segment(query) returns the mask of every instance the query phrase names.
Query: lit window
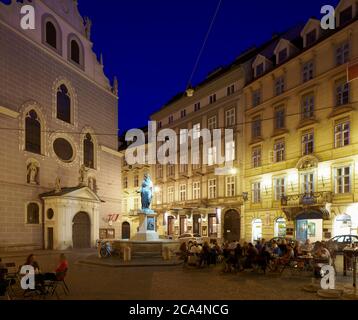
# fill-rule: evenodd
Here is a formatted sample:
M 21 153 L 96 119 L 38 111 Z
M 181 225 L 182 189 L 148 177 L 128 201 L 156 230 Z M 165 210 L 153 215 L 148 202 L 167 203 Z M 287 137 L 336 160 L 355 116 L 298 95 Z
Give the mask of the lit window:
M 226 197 L 234 197 L 235 195 L 235 178 L 237 177 L 233 176 L 229 176 L 231 177 L 226 177 Z
M 285 142 L 282 140 L 278 140 L 280 141 L 276 141 L 274 145 L 274 161 L 276 162 L 280 162 L 285 160 Z
M 180 190 L 179 195 L 180 201 L 186 201 L 186 186 L 187 185 L 184 184 L 180 185 L 180 189 L 178 190 Z
M 175 187 L 171 186 L 170 187 L 169 186 L 167 190 L 168 194 L 168 203 L 173 203 L 174 201 L 174 188 Z
M 233 108 L 231 109 L 226 111 L 225 114 L 225 123 L 226 127 L 230 127 L 235 125 L 236 120 L 235 113 L 235 108 Z
M 200 182 L 196 181 L 197 182 L 193 182 L 193 200 L 197 200 L 201 198 L 201 189 Z
M 285 88 L 285 80 L 283 76 L 278 78 L 275 81 L 275 92 L 276 96 L 282 94 L 284 92 Z
M 350 122 L 348 121 L 340 123 L 338 123 L 335 127 L 335 148 L 338 148 L 346 146 L 350 144 Z
M 252 164 L 254 168 L 260 167 L 261 165 L 261 147 L 254 147 L 252 151 Z
M 336 168 L 335 173 L 335 193 L 339 194 L 350 193 L 351 191 L 351 169 L 348 165 L 347 167 L 344 167 Z
M 346 79 L 342 79 L 336 82 L 336 106 L 338 106 L 345 105 L 349 103 L 349 98 L 350 92 L 349 83 L 346 82 Z
M 200 130 L 201 132 L 201 127 L 200 123 L 198 123 L 194 125 L 193 128 L 193 139 L 199 139 L 201 135 Z
M 261 184 L 260 182 L 256 182 L 252 184 L 252 202 L 255 203 L 260 203 L 261 201 Z
M 301 175 L 301 190 L 302 194 L 308 195 L 313 193 L 314 191 L 314 174 L 312 173 L 305 173 Z
M 341 65 L 346 63 L 349 61 L 350 49 L 349 42 L 342 44 L 336 49 L 336 63 L 337 65 Z
M 274 181 L 274 193 L 275 201 L 279 201 L 285 196 L 286 192 L 285 178 L 275 178 Z
M 302 76 L 303 82 L 306 82 L 312 79 L 313 79 L 314 75 L 314 63 L 311 61 L 304 64 L 302 70 Z
M 309 132 L 302 135 L 302 154 L 305 155 L 309 155 L 313 153 L 314 151 L 314 134 L 313 132 Z
M 314 117 L 315 100 L 313 92 L 302 97 L 302 118 L 305 119 L 309 119 Z
M 215 116 L 211 117 L 208 120 L 208 128 L 209 130 L 213 130 L 217 128 L 217 117 Z
M 208 198 L 211 199 L 215 199 L 217 197 L 216 188 L 216 179 L 212 179 L 208 180 Z
M 208 165 L 211 166 L 212 166 L 217 163 L 217 149 L 215 145 L 214 147 L 208 148 Z
M 234 161 L 236 157 L 235 155 L 236 153 L 236 146 L 235 141 L 229 141 L 231 142 L 226 142 L 225 147 L 225 161 L 227 162 Z

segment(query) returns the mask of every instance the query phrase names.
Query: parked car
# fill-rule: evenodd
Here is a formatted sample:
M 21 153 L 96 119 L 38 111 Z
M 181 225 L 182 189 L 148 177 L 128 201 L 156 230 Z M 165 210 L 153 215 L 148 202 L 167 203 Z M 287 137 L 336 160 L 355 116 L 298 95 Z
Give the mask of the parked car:
M 330 246 L 332 246 L 335 251 L 339 253 L 343 252 L 343 249 L 347 246 L 353 243 L 358 243 L 358 236 L 354 235 L 339 235 L 341 236 L 336 236 L 327 241 L 327 245 Z
M 204 239 L 203 238 L 200 234 L 192 233 L 186 233 L 179 236 L 178 239 L 182 244 L 184 242 L 188 245 L 186 246 L 190 246 L 195 242 L 201 245 L 204 243 Z

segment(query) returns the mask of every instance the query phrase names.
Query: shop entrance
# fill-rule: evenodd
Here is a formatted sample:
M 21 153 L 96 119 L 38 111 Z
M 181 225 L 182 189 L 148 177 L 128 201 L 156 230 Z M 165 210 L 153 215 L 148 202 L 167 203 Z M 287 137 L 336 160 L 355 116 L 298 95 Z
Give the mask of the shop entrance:
M 241 238 L 240 235 L 240 225 L 241 227 L 240 219 L 240 215 L 238 211 L 234 210 L 229 210 L 229 211 L 225 213 L 224 220 L 224 239 L 227 241 L 233 241 L 237 240 L 238 242 Z
M 317 241 L 322 241 L 323 224 L 323 220 L 322 213 L 312 211 L 306 212 L 297 216 L 296 221 L 296 239 L 304 243 L 308 238 L 312 244 Z

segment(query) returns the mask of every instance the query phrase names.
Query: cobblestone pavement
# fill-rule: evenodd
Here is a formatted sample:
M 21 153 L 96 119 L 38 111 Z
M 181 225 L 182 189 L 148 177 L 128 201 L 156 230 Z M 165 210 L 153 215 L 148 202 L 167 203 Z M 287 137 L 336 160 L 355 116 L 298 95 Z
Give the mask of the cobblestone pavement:
M 311 274 L 297 275 L 291 275 L 289 271 L 281 276 L 273 274 L 266 275 L 248 271 L 243 273 L 233 274 L 223 274 L 220 267 L 199 269 L 191 268 L 185 269 L 181 266 L 110 268 L 103 266 L 78 264 L 79 261 L 94 253 L 93 251 L 73 251 L 67 253 L 70 265 L 67 281 L 71 292 L 69 296 L 61 295 L 61 299 L 82 299 L 115 300 L 119 299 L 130 300 L 150 299 L 183 300 L 209 299 L 216 300 L 255 300 L 259 299 L 270 300 L 314 300 L 319 298 L 315 293 L 307 293 L 301 290 L 302 285 L 311 283 Z M 42 252 L 36 255 L 42 271 L 51 271 L 56 267 L 58 253 L 50 253 Z M 338 272 L 337 283 L 338 287 L 351 282 L 351 275 L 343 279 L 341 268 L 341 257 L 338 257 Z M 18 264 L 24 263 L 24 256 L 19 255 L 10 257 L 2 256 L 5 262 L 14 261 Z

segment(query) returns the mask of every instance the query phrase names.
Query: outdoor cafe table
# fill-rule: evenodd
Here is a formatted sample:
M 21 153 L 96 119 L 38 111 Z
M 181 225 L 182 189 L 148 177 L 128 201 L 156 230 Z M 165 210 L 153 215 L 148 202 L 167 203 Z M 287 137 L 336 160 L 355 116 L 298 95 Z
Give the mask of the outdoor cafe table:
M 358 248 L 352 248 L 348 247 L 343 250 L 344 256 L 344 276 L 347 276 L 347 268 L 348 260 L 351 259 L 352 259 L 353 265 L 353 286 L 356 290 L 356 262 L 358 254 Z

